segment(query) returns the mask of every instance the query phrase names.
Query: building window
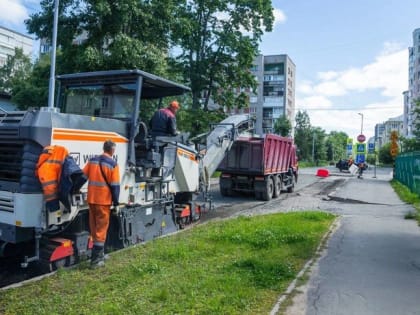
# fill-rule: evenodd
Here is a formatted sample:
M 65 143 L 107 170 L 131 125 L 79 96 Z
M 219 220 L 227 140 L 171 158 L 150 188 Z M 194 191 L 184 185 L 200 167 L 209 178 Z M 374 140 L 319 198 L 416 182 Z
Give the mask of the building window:
M 272 72 L 278 74 L 284 75 L 284 63 L 274 63 L 272 64 L 264 64 L 264 72 Z

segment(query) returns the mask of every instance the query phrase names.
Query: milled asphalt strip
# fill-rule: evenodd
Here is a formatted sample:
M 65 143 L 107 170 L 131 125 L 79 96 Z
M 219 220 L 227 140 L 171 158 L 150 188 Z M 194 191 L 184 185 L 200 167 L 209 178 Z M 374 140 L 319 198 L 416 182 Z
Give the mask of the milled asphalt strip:
M 340 224 L 341 217 L 337 217 L 331 225 L 328 231 L 326 232 L 317 248 L 317 249 L 312 258 L 306 262 L 306 263 L 288 287 L 286 291 L 281 295 L 279 297 L 276 303 L 272 309 L 269 315 L 275 315 L 279 312 L 281 305 L 291 294 L 297 287 L 297 281 L 302 278 L 303 275 L 309 270 L 312 265 L 318 261 L 323 257 L 322 252 L 325 251 L 325 246 L 329 238 L 338 228 Z

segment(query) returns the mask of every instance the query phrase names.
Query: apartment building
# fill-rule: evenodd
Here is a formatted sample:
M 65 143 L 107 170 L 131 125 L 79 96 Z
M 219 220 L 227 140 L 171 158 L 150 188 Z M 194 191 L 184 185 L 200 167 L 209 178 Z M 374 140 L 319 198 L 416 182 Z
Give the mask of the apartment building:
M 15 48 L 21 48 L 26 55 L 31 56 L 33 47 L 33 39 L 29 36 L 17 32 L 4 27 L 0 26 L 0 67 L 4 65 L 7 61 L 7 57 L 14 55 Z
M 393 131 L 397 131 L 399 135 L 403 135 L 404 126 L 403 125 L 404 115 L 400 115 L 400 116 L 393 118 L 388 119 L 387 121 L 380 124 L 376 124 L 375 127 L 375 131 L 376 147 L 379 148 L 383 145 L 388 143 L 390 140 L 391 132 Z
M 250 94 L 250 113 L 256 115 L 256 133 L 260 134 L 273 132 L 275 121 L 282 116 L 286 116 L 293 125 L 295 110 L 295 79 L 296 69 L 295 65 L 288 55 L 283 54 L 281 55 L 259 55 L 255 58 L 253 67 L 251 70 L 257 78 L 258 84 L 257 94 Z
M 413 115 L 413 110 L 415 106 L 415 101 L 420 98 L 420 28 L 413 30 L 413 46 L 409 48 L 409 86 L 407 98 L 406 103 L 404 103 L 404 125 L 403 129 L 404 131 L 403 135 L 407 137 L 413 137 L 413 133 L 412 133 L 414 126 L 416 118 L 417 119 L 416 115 Z

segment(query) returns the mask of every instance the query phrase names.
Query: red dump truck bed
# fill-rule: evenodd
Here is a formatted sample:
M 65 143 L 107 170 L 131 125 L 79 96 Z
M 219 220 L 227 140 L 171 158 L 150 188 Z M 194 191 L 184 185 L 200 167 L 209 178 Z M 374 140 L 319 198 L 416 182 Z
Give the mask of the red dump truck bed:
M 283 189 L 292 192 L 298 176 L 297 171 L 298 167 L 296 153 L 296 147 L 291 138 L 283 137 L 272 134 L 268 134 L 263 137 L 240 137 L 235 141 L 218 168 L 221 173 L 219 181 L 221 195 L 230 196 L 235 192 L 252 193 L 258 199 L 267 200 L 278 197 Z
M 219 171 L 226 172 L 234 172 L 240 174 L 244 174 L 265 175 L 286 172 L 291 168 L 297 168 L 296 148 L 292 139 L 272 134 L 269 134 L 264 137 L 240 137 L 235 141 L 218 168 Z

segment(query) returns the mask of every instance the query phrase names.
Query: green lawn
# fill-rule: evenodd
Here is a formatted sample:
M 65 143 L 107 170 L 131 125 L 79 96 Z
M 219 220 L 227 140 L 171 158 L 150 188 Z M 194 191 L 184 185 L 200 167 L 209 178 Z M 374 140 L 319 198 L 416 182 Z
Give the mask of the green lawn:
M 309 211 L 239 218 L 208 223 L 169 237 L 157 239 L 142 246 L 127 249 L 113 254 L 102 269 L 90 270 L 86 261 L 74 269 L 59 270 L 55 275 L 19 288 L 6 290 L 0 293 L 0 314 L 223 314 L 267 314 L 306 262 L 314 255 L 320 241 L 328 230 L 335 217 L 326 213 Z
M 406 215 L 406 218 L 411 219 L 416 219 L 419 225 L 420 225 L 420 197 L 415 193 L 411 192 L 409 188 L 400 182 L 396 180 L 392 180 L 391 185 L 401 200 L 412 205 L 414 207 L 415 211 Z

